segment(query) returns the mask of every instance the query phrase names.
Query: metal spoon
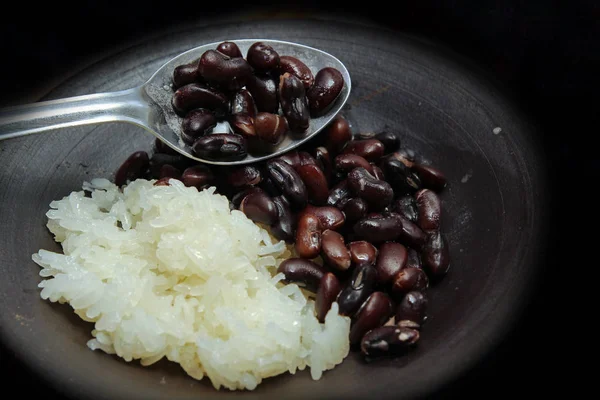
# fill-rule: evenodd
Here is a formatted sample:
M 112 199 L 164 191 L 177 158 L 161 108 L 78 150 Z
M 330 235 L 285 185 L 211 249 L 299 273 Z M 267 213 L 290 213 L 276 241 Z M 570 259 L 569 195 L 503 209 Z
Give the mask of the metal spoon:
M 253 43 L 260 41 L 270 45 L 281 55 L 291 55 L 301 60 L 315 73 L 325 67 L 334 67 L 342 73 L 345 83 L 341 93 L 327 113 L 319 118 L 311 118 L 309 127 L 304 137 L 294 140 L 288 136 L 269 154 L 257 156 L 250 155 L 239 161 L 220 161 L 201 159 L 192 154 L 191 148 L 183 143 L 180 137 L 182 118 L 175 114 L 171 104 L 173 71 L 176 66 L 188 63 L 200 57 L 206 50 L 215 49 L 220 42 L 211 43 L 194 48 L 179 55 L 167 62 L 153 74 L 147 82 L 140 86 L 122 91 L 86 95 L 22 105 L 0 109 L 0 140 L 57 129 L 81 125 L 120 121 L 134 124 L 144 128 L 175 150 L 188 157 L 204 163 L 224 165 L 239 165 L 251 163 L 273 157 L 297 147 L 321 131 L 343 107 L 349 96 L 351 88 L 351 80 L 347 69 L 341 61 L 324 51 L 300 44 L 284 41 L 264 39 L 242 39 L 234 40 L 244 55 Z

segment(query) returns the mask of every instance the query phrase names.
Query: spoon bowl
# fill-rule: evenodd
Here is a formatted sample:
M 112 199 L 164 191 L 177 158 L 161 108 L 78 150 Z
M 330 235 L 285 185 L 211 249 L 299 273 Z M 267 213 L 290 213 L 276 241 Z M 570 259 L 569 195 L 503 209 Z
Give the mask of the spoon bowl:
M 72 97 L 5 108 L 0 110 L 0 140 L 80 125 L 120 121 L 132 123 L 145 129 L 176 151 L 187 157 L 203 163 L 219 165 L 242 165 L 261 161 L 281 154 L 299 146 L 319 133 L 339 112 L 345 104 L 350 94 L 351 82 L 349 72 L 343 63 L 331 54 L 315 48 L 292 42 L 267 39 L 240 39 L 231 41 L 237 44 L 243 54 L 247 54 L 248 48 L 254 43 L 259 41 L 271 46 L 281 55 L 293 56 L 303 61 L 314 74 L 324 67 L 335 67 L 344 77 L 344 87 L 334 103 L 324 115 L 310 119 L 310 126 L 302 138 L 291 138 L 288 134 L 270 153 L 257 155 L 249 154 L 241 160 L 222 161 L 199 158 L 192 152 L 191 148 L 181 140 L 181 128 L 182 118 L 174 112 L 171 102 L 173 93 L 172 80 L 173 71 L 178 65 L 187 64 L 199 58 L 205 51 L 216 48 L 222 41 L 205 44 L 182 53 L 163 64 L 145 83 L 140 86 L 121 91 Z

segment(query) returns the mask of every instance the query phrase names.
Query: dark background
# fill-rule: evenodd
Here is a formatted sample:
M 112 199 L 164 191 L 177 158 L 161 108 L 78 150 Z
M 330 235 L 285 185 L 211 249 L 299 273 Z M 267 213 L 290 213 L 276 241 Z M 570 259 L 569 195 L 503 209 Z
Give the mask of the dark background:
M 276 16 L 299 11 L 308 16 L 312 13 L 324 12 L 348 16 L 356 15 L 400 31 L 419 35 L 438 42 L 471 59 L 497 78 L 514 100 L 541 129 L 537 140 L 547 156 L 554 210 L 549 250 L 537 285 L 532 288 L 531 303 L 513 330 L 499 348 L 461 379 L 445 388 L 440 394 L 440 398 L 488 394 L 499 396 L 517 394 L 519 386 L 534 390 L 537 394 L 546 389 L 555 392 L 567 382 L 564 355 L 572 352 L 569 347 L 579 338 L 568 329 L 575 326 L 573 298 L 567 292 L 580 285 L 567 275 L 578 267 L 579 247 L 569 247 L 583 236 L 571 220 L 585 224 L 592 215 L 585 200 L 573 204 L 574 190 L 594 182 L 590 177 L 600 176 L 600 159 L 594 142 L 600 120 L 598 92 L 600 85 L 600 2 L 580 0 L 567 2 L 549 1 L 462 1 L 416 0 L 388 4 L 376 1 L 346 3 L 304 1 L 302 7 L 285 5 L 255 7 L 247 3 L 220 2 L 229 9 L 243 9 L 253 13 Z M 170 2 L 153 6 L 138 0 L 82 1 L 73 4 L 61 3 L 16 4 L 11 12 L 3 14 L 0 29 L 2 62 L 0 78 L 0 106 L 35 101 L 63 80 L 117 48 L 150 34 L 201 18 L 207 18 L 227 11 L 201 2 L 188 3 Z M 0 377 L 3 389 L 15 388 L 25 396 L 43 388 L 40 383 L 31 385 L 27 369 L 11 356 L 10 350 L 0 348 Z M 48 400 L 61 398 L 50 390 Z

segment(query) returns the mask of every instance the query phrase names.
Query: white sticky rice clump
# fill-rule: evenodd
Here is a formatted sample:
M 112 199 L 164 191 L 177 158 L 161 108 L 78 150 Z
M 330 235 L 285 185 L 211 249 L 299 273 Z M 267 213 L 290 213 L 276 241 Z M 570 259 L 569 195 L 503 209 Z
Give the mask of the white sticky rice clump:
M 153 181 L 135 180 L 121 190 L 106 179 L 94 179 L 81 190 L 50 204 L 48 227 L 62 245 L 64 254 L 41 250 L 31 258 L 42 267 L 41 298 L 56 302 L 68 302 L 80 318 L 94 323 L 93 338 L 88 343 L 89 348 L 117 355 L 127 361 L 140 359 L 142 365 L 150 365 L 164 357 L 179 364 L 192 377 L 198 379 L 208 376 L 215 388 L 254 389 L 265 378 L 310 367 L 312 379 L 319 379 L 323 372 L 342 362 L 349 352 L 349 318 L 340 316 L 335 302 L 322 325 L 315 318 L 314 305 L 295 284 L 284 285 L 275 269 L 290 253 L 284 242 L 273 240 L 267 231 L 256 225 L 238 210 L 230 211 L 228 198 L 214 193 L 214 187 L 200 192 L 173 179 L 170 186 L 154 186 Z

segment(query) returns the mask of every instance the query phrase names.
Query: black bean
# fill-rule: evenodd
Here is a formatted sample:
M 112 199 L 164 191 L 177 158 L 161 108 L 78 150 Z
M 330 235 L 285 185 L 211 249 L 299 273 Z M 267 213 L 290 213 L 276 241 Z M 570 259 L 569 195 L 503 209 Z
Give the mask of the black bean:
M 183 119 L 181 127 L 182 127 L 182 140 L 189 145 L 192 145 L 197 138 L 204 135 L 216 126 L 217 120 L 213 112 L 206 109 L 198 108 L 200 109 L 195 109 L 188 112 Z
M 363 199 L 367 202 L 370 208 L 374 210 L 380 210 L 389 205 L 393 198 L 394 194 L 392 187 L 386 181 L 378 180 L 364 168 L 360 167 L 352 170 L 348 175 L 347 181 L 349 189 L 354 195 Z
M 277 114 L 279 107 L 279 102 L 277 90 L 277 84 L 274 78 L 270 76 L 263 76 L 253 75 L 247 79 L 246 87 L 251 94 L 256 106 L 258 112 L 267 112 Z
M 330 154 L 326 147 L 320 146 L 315 148 L 313 155 L 316 161 L 317 165 L 323 172 L 328 183 L 328 185 L 331 184 L 331 177 L 333 168 L 332 167 L 332 162 Z
M 209 83 L 231 91 L 236 91 L 242 88 L 247 82 L 248 78 L 252 76 L 252 68 L 244 58 L 240 57 L 231 57 L 215 50 L 207 50 L 200 58 L 199 63 L 198 72 L 201 77 Z
M 351 255 L 351 261 L 354 266 L 359 267 L 366 265 L 373 265 L 376 261 L 377 256 L 378 252 L 377 248 L 370 243 L 366 241 L 354 241 L 347 244 Z
M 401 143 L 399 135 L 390 131 L 383 131 L 376 134 L 374 138 L 380 141 L 384 146 L 384 153 L 387 154 L 397 151 L 400 147 Z
M 323 206 L 317 207 L 309 204 L 302 210 L 301 214 L 310 213 L 316 216 L 321 224 L 322 229 L 339 230 L 343 226 L 345 222 L 345 218 L 342 212 L 338 208 L 331 206 Z
M 276 272 L 285 274 L 285 281 L 298 284 L 298 286 L 301 286 L 312 292 L 317 292 L 320 282 L 326 273 L 325 269 L 313 261 L 301 258 L 289 258 L 289 259 L 282 261 Z
M 374 358 L 386 356 L 392 356 L 399 355 L 404 353 L 418 342 L 420 336 L 419 331 L 405 327 L 389 326 L 383 326 L 374 329 L 366 333 L 361 340 L 361 353 L 368 358 Z
M 236 134 L 214 134 L 210 135 L 204 136 L 195 141 L 192 147 L 193 153 L 198 157 L 207 159 L 229 161 L 243 159 L 247 154 L 247 148 L 246 139 L 240 135 Z
M 288 200 L 283 196 L 277 196 L 272 198 L 278 210 L 278 218 L 276 222 L 271 225 L 271 232 L 278 240 L 282 240 L 292 244 L 295 238 L 296 219 L 291 210 Z
M 359 344 L 365 333 L 375 328 L 382 326 L 386 321 L 394 312 L 392 302 L 388 295 L 385 292 L 377 291 L 371 294 L 357 312 L 349 334 L 350 344 L 353 346 Z
M 234 169 L 227 174 L 227 180 L 230 185 L 235 188 L 239 189 L 251 186 L 256 186 L 261 182 L 262 178 L 260 169 L 255 166 L 251 165 L 248 165 L 240 167 Z
M 210 168 L 204 165 L 196 165 L 185 169 L 182 174 L 181 179 L 185 186 L 192 187 L 196 187 L 199 191 L 207 188 L 214 183 L 215 177 L 213 173 Z
M 291 133 L 296 135 L 305 133 L 310 124 L 310 115 L 308 106 L 308 102 L 303 84 L 299 78 L 289 73 L 285 73 L 280 76 L 278 96 L 283 114 L 287 120 Z
M 159 179 L 166 178 L 171 178 L 180 180 L 182 174 L 180 170 L 169 164 L 164 164 L 161 168 L 159 174 Z
M 364 140 L 355 140 L 348 143 L 343 149 L 342 154 L 354 154 L 362 157 L 370 162 L 376 162 L 383 156 L 384 152 L 384 147 L 383 143 L 376 139 L 368 139 Z
M 273 145 L 280 143 L 284 137 L 285 134 L 288 130 L 287 120 L 283 116 L 267 112 L 259 112 L 256 116 L 254 125 L 258 138 L 267 143 Z
M 392 156 L 385 156 L 381 163 L 381 167 L 387 180 L 392 186 L 397 195 L 408 194 L 412 194 L 422 187 L 419 177 L 413 172 L 403 163 Z
M 405 194 L 396 199 L 394 203 L 393 211 L 401 215 L 410 221 L 416 223 L 418 219 L 418 211 L 416 202 L 414 196 L 410 194 Z
M 319 322 L 324 323 L 326 316 L 332 305 L 336 300 L 337 297 L 341 290 L 341 285 L 337 277 L 329 272 L 324 275 L 319 284 L 315 300 L 315 309 Z
M 441 205 L 441 200 L 435 192 L 429 189 L 420 189 L 415 195 L 418 212 L 418 218 L 417 222 L 421 229 L 426 232 L 435 231 L 440 229 Z
M 310 88 L 314 82 L 314 77 L 309 67 L 297 58 L 290 56 L 284 56 L 280 56 L 279 63 L 279 70 L 281 74 L 286 73 L 286 72 L 294 75 L 300 79 L 306 89 Z
M 410 291 L 422 291 L 428 288 L 429 282 L 427 275 L 422 269 L 405 267 L 398 272 L 393 278 L 392 288 L 392 292 L 396 297 L 401 298 Z
M 420 291 L 411 291 L 405 295 L 396 308 L 395 321 L 398 326 L 416 327 L 417 328 L 421 327 L 425 321 L 427 317 L 426 313 L 427 309 L 428 301 L 426 294 Z
M 315 215 L 308 213 L 304 213 L 298 218 L 297 225 L 295 247 L 296 252 L 300 257 L 310 259 L 317 257 L 321 251 L 322 241 L 322 228 L 318 219 Z
M 338 297 L 339 313 L 345 316 L 353 316 L 368 297 L 375 291 L 377 276 L 377 272 L 372 265 L 364 265 L 355 269 L 350 280 L 342 289 Z
M 266 171 L 267 175 L 272 181 L 286 197 L 290 202 L 293 208 L 297 209 L 301 209 L 306 206 L 308 199 L 308 193 L 303 181 L 295 170 L 289 165 L 283 161 L 278 159 L 270 160 L 266 163 Z
M 328 205 L 337 207 L 338 203 L 343 199 L 349 199 L 351 195 L 347 180 L 343 180 L 330 189 L 327 201 Z
M 378 273 L 378 281 L 381 286 L 392 286 L 390 285 L 395 277 L 406 265 L 408 254 L 407 248 L 403 244 L 392 242 L 386 242 L 379 247 L 379 251 L 375 267 Z
M 329 230 L 324 230 L 321 236 L 321 255 L 326 264 L 336 270 L 342 271 L 349 270 L 351 263 L 351 256 L 349 251 L 345 244 L 344 238 L 339 232 L 327 229 Z
M 400 221 L 401 229 L 400 233 L 397 238 L 398 241 L 403 243 L 418 250 L 424 245 L 427 239 L 427 235 L 417 224 L 413 223 L 409 220 L 403 216 L 395 213 L 391 213 Z
M 435 231 L 428 234 L 426 241 L 422 247 L 421 254 L 423 268 L 427 273 L 431 280 L 439 280 L 447 273 L 450 267 L 450 259 L 447 241 L 444 236 L 440 231 Z
M 343 89 L 344 83 L 344 79 L 341 73 L 336 69 L 332 67 L 325 67 L 317 72 L 312 86 L 308 89 L 307 94 L 311 116 L 317 117 L 325 113 L 333 104 Z
M 216 50 L 225 55 L 232 58 L 239 57 L 243 57 L 243 56 L 238 46 L 233 42 L 228 41 L 224 41 L 217 46 Z
M 198 60 L 195 60 L 187 64 L 178 65 L 174 69 L 172 81 L 173 81 L 173 88 L 176 89 L 190 83 L 199 82 L 198 69 Z
M 298 174 L 304 183 L 308 194 L 308 201 L 317 206 L 326 204 L 329 193 L 327 181 L 324 174 L 319 167 L 313 164 L 308 164 L 304 165 L 300 165 L 295 169 Z
M 115 183 L 117 186 L 121 186 L 127 183 L 127 181 L 132 181 L 142 177 L 145 173 L 149 166 L 149 157 L 147 152 L 143 151 L 138 151 L 131 154 L 120 166 L 115 175 Z
M 240 203 L 239 210 L 243 212 L 248 218 L 255 222 L 270 225 L 274 224 L 277 220 L 278 216 L 278 210 L 276 205 L 270 197 L 263 191 L 255 191 L 245 196 Z
M 361 198 L 356 197 L 348 200 L 345 204 L 342 209 L 347 221 L 351 224 L 363 218 L 367 215 L 368 211 L 368 205 L 366 201 Z
M 419 177 L 423 186 L 438 192 L 442 191 L 446 186 L 447 180 L 444 174 L 439 170 L 435 168 L 430 166 L 417 163 L 412 164 L 412 169 Z
M 237 113 L 229 116 L 228 121 L 232 129 L 235 133 L 245 137 L 247 141 L 251 141 L 257 139 L 257 134 L 255 124 L 255 118 L 247 114 Z
M 366 169 L 369 173 L 373 174 L 373 167 L 364 157 L 354 154 L 341 154 L 336 156 L 334 160 L 334 165 L 336 170 L 342 172 L 346 173 L 346 174 L 355 168 L 362 167 Z
M 334 155 L 339 154 L 348 142 L 352 140 L 352 134 L 349 122 L 342 116 L 338 115 L 327 125 L 323 133 L 325 142 L 324 146 Z
M 197 108 L 204 108 L 213 111 L 219 117 L 223 117 L 229 108 L 229 101 L 227 97 L 223 92 L 200 83 L 190 83 L 179 88 L 175 91 L 172 97 L 172 105 L 174 109 L 180 116 L 185 116 L 190 111 Z
M 413 268 L 422 269 L 422 265 L 421 258 L 419 252 L 412 248 L 408 248 L 408 258 L 406 264 L 406 268 Z
M 262 42 L 253 43 L 248 50 L 246 57 L 249 64 L 259 73 L 265 73 L 277 68 L 279 65 L 280 56 L 273 48 L 273 47 Z
M 231 114 L 245 114 L 255 119 L 257 112 L 256 105 L 255 105 L 253 97 L 247 89 L 243 88 L 236 92 L 233 97 L 231 102 L 230 111 Z
M 390 214 L 392 215 L 378 216 L 368 216 L 365 218 L 358 221 L 354 226 L 354 232 L 359 239 L 367 240 L 373 243 L 378 243 L 395 240 L 402 232 L 402 221 L 400 220 L 398 215 Z

